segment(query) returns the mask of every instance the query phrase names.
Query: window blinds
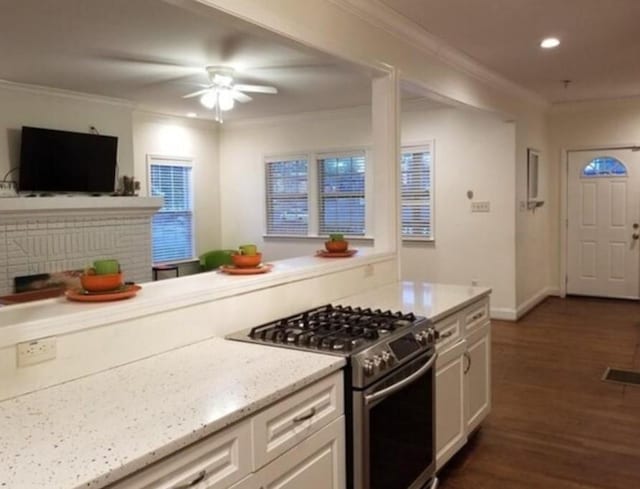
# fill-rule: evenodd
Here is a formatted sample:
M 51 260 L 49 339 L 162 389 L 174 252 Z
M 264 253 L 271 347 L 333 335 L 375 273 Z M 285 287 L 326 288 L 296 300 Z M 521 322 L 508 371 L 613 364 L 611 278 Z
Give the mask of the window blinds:
M 152 238 L 153 262 L 158 263 L 190 259 L 194 256 L 194 244 L 193 227 L 191 166 L 179 164 L 157 164 L 151 163 L 150 168 L 151 196 L 160 196 L 164 198 L 164 206 L 152 217 Z
M 406 148 L 402 150 L 401 171 L 402 215 L 402 236 L 408 238 L 433 239 L 432 212 L 433 207 L 432 196 L 432 154 L 430 146 L 422 148 Z
M 280 161 L 266 161 L 267 234 L 274 235 L 308 235 L 308 163 L 305 158 Z
M 337 155 L 325 156 L 318 158 L 319 189 L 319 234 L 342 233 L 352 235 L 365 235 L 365 156 L 364 151 L 350 155 Z

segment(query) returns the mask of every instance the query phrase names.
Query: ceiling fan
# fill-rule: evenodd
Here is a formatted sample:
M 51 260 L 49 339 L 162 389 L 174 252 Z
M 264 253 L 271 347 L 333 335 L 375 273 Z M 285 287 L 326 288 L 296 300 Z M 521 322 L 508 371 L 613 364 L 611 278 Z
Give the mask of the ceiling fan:
M 211 83 L 202 89 L 183 96 L 183 98 L 187 98 L 200 97 L 200 103 L 208 109 L 215 110 L 215 117 L 218 122 L 222 122 L 222 112 L 233 109 L 236 101 L 243 103 L 249 102 L 254 99 L 245 93 L 278 94 L 277 88 L 271 86 L 240 84 L 234 83 L 234 69 L 229 67 L 213 66 L 208 66 L 206 69 Z

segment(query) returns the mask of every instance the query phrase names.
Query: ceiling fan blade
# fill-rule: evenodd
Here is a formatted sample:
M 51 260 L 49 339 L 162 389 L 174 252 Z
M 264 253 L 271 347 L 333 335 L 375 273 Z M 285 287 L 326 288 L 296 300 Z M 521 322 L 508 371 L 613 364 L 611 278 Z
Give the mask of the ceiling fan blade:
M 272 86 L 250 85 L 240 84 L 236 84 L 232 87 L 236 90 L 244 92 L 256 93 L 273 94 L 278 94 L 278 89 Z
M 243 93 L 236 90 L 233 90 L 231 93 L 234 99 L 239 102 L 241 103 L 245 103 L 249 102 L 253 100 L 252 97 L 249 96 Z
M 196 97 L 200 95 L 202 95 L 208 92 L 209 92 L 210 88 L 206 88 L 206 89 L 199 90 L 195 92 L 193 92 L 183 96 L 182 98 L 186 98 L 184 99 Z

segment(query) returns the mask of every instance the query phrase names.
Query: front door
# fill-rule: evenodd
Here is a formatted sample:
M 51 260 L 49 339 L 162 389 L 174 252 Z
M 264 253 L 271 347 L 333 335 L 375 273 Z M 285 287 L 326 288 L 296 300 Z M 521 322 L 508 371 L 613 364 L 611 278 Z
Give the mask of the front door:
M 640 152 L 629 149 L 595 151 L 577 151 L 569 153 L 568 168 L 568 211 L 567 294 L 638 299 L 640 292 L 640 241 Z

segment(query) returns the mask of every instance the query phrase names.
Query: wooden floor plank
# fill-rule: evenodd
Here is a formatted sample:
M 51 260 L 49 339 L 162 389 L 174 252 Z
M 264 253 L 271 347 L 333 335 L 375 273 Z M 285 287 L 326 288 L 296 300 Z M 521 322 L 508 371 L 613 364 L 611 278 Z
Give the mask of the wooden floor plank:
M 619 489 L 640 488 L 640 388 L 601 382 L 606 366 L 640 369 L 640 304 L 635 302 L 587 298 L 550 298 L 517 323 L 494 321 L 492 325 L 493 410 L 480 431 L 440 473 L 441 489 Z

